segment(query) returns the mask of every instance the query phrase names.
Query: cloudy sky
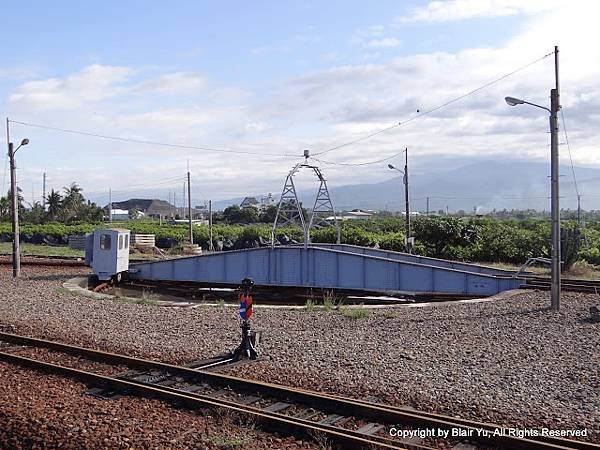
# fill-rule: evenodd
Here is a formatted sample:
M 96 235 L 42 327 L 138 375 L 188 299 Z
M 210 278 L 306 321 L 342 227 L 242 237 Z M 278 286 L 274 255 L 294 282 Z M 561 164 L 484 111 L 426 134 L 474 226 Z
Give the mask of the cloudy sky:
M 574 164 L 600 168 L 600 52 L 594 39 L 600 8 L 598 1 L 504 0 L 390 1 L 261 1 L 257 2 L 159 1 L 21 1 L 3 5 L 4 44 L 0 48 L 0 113 L 11 120 L 10 132 L 13 142 L 28 137 L 32 143 L 17 152 L 20 184 L 27 200 L 41 198 L 42 172 L 47 172 L 49 187 L 59 188 L 75 181 L 95 200 L 106 203 L 110 186 L 116 200 L 149 195 L 166 197 L 172 189 L 181 202 L 182 182 L 189 159 L 195 202 L 269 192 L 279 193 L 286 174 L 306 149 L 317 155 L 331 186 L 377 181 L 395 176 L 383 163 L 350 166 L 385 159 L 409 147 L 414 174 L 486 159 L 549 160 L 548 116 L 541 110 L 525 106 L 509 108 L 502 99 L 508 94 L 547 106 L 554 81 L 553 56 L 542 58 L 560 46 L 561 98 Z M 123 141 L 23 125 L 18 122 L 130 139 Z M 521 68 L 517 73 L 442 108 L 435 108 Z M 8 189 L 7 165 L 2 160 L 2 188 Z M 309 186 L 309 174 L 299 178 L 299 185 Z M 561 159 L 569 160 L 565 145 L 561 146 Z M 150 141 L 173 145 L 147 145 L 138 141 Z M 390 129 L 366 139 L 360 139 L 386 128 Z M 388 162 L 403 164 L 400 156 Z

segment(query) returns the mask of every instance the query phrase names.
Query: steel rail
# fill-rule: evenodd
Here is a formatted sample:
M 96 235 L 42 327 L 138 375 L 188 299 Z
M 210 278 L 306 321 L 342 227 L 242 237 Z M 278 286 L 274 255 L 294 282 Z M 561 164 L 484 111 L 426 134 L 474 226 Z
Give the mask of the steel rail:
M 8 353 L 0 352 L 0 359 L 9 362 L 40 370 L 56 373 L 100 386 L 157 398 L 171 402 L 177 401 L 191 408 L 223 408 L 243 414 L 250 414 L 259 421 L 268 423 L 278 429 L 291 428 L 298 432 L 307 433 L 322 433 L 330 438 L 351 448 L 360 448 L 405 449 L 406 447 L 383 442 L 370 436 L 362 435 L 351 431 L 287 416 L 277 413 L 270 412 L 220 399 L 196 396 L 191 393 L 188 394 L 161 386 L 150 385 L 97 374 L 41 361 Z M 427 447 L 417 446 L 426 449 Z
M 507 430 L 492 424 L 488 424 L 431 413 L 412 411 L 396 407 L 347 398 L 264 382 L 243 379 L 227 375 L 203 371 L 95 350 L 44 340 L 0 332 L 0 340 L 17 344 L 31 345 L 48 348 L 72 354 L 82 355 L 94 360 L 109 361 L 142 369 L 150 369 L 160 370 L 173 374 L 192 376 L 197 380 L 250 392 L 258 392 L 276 397 L 281 397 L 321 409 L 325 409 L 347 414 L 350 412 L 364 418 L 369 418 L 394 424 L 402 424 L 415 426 L 436 427 L 444 429 L 461 429 L 467 431 L 474 439 L 478 439 L 478 430 Z M 501 435 L 489 437 L 480 437 L 481 441 L 488 444 L 492 442 L 507 448 L 565 449 L 598 450 L 600 446 L 594 444 L 562 438 L 546 437 L 539 439 L 518 438 L 513 436 Z

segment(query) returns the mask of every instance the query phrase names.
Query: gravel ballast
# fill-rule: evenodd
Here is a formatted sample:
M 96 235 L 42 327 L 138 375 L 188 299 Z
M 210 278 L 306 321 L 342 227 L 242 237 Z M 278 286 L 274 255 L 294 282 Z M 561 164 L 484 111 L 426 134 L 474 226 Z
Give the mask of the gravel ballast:
M 253 429 L 253 424 L 241 423 L 239 417 L 210 410 L 192 412 L 173 408 L 157 400 L 127 396 L 114 400 L 102 400 L 81 394 L 88 389 L 84 384 L 53 375 L 45 375 L 10 364 L 0 363 L 0 379 L 3 388 L 2 403 L 0 407 L 0 448 L 12 449 L 51 448 L 86 449 L 115 448 L 150 448 L 173 449 L 195 448 L 203 449 L 246 448 L 255 450 L 317 448 L 314 444 L 299 442 L 291 438 L 272 435 Z
M 520 428 L 547 428 L 561 430 L 588 429 L 588 440 L 600 443 L 600 325 L 589 322 L 589 308 L 600 302 L 599 295 L 563 293 L 561 312 L 548 311 L 549 293 L 532 291 L 506 299 L 480 303 L 443 305 L 419 308 L 380 309 L 352 317 L 339 311 L 267 309 L 255 309 L 253 327 L 264 331 L 260 352 L 263 360 L 227 370 L 229 374 L 362 398 L 375 395 L 384 402 Z M 75 268 L 24 268 L 24 277 L 17 282 L 10 279 L 10 267 L 0 267 L 0 329 L 9 331 L 178 364 L 200 358 L 207 358 L 235 347 L 240 339 L 236 307 L 169 308 L 146 304 L 134 304 L 119 300 L 78 297 L 62 288 L 62 282 L 83 271 Z M 1 417 L 8 413 L 0 406 Z M 261 302 L 258 291 L 254 303 Z

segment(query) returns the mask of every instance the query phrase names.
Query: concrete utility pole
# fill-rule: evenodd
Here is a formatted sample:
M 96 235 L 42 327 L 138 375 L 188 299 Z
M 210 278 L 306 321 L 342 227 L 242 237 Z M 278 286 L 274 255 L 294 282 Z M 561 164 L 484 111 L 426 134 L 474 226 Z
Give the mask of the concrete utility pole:
M 412 250 L 412 246 L 410 242 L 411 232 L 410 214 L 409 193 L 408 163 L 408 150 L 406 147 L 405 152 L 405 162 L 404 171 L 397 168 L 391 164 L 388 164 L 388 168 L 395 170 L 403 174 L 403 182 L 405 189 L 405 217 L 406 251 L 410 254 Z
M 559 128 L 558 121 L 558 113 L 560 109 L 559 62 L 558 46 L 555 46 L 554 57 L 555 55 L 555 88 L 551 89 L 550 95 L 551 99 L 551 104 L 550 108 L 513 97 L 506 97 L 505 101 L 511 106 L 526 104 L 546 110 L 550 113 L 551 157 L 551 267 L 551 308 L 558 311 L 560 306 L 561 276 L 561 234 L 560 217 L 559 194 L 559 168 L 558 135 Z
M 551 139 L 551 202 L 552 224 L 552 249 L 551 282 L 551 308 L 558 311 L 560 307 L 561 275 L 561 240 L 560 217 L 559 194 L 559 164 L 558 141 L 558 112 L 560 108 L 559 69 L 558 46 L 555 46 L 555 88 L 551 90 L 551 112 L 550 117 Z
M 109 222 L 112 222 L 112 208 L 113 210 L 112 203 L 112 192 L 110 187 L 109 190 L 109 202 L 108 206 L 109 212 Z
M 430 197 L 426 197 L 426 215 L 429 216 L 429 203 Z
M 12 253 L 13 278 L 17 278 L 20 277 L 20 252 L 19 229 L 18 204 L 18 194 L 16 178 L 16 167 L 14 158 L 13 143 L 8 143 L 8 153 L 10 161 L 11 189 L 11 202 L 13 242 Z
M 212 222 L 212 200 L 209 200 L 208 206 L 209 214 L 209 249 L 210 251 L 214 251 L 213 243 Z
M 406 246 L 408 254 L 412 252 L 412 245 L 409 240 L 411 236 L 410 208 L 409 199 L 409 186 L 408 163 L 408 150 L 406 147 L 405 152 L 405 163 L 404 176 L 405 194 L 406 232 L 406 236 L 407 242 Z
M 46 172 L 44 172 L 43 175 L 43 188 L 42 201 L 42 205 L 44 212 L 46 209 Z
M 187 173 L 188 204 L 189 226 L 189 238 L 190 244 L 193 244 L 193 223 L 191 201 L 191 187 L 190 174 L 189 169 Z
M 20 277 L 20 246 L 19 229 L 18 190 L 16 176 L 16 166 L 14 156 L 20 147 L 29 144 L 29 139 L 23 139 L 20 144 L 15 150 L 10 140 L 9 120 L 7 117 L 6 123 L 8 154 L 10 164 L 11 186 L 11 211 L 13 239 L 12 256 L 13 278 L 17 278 Z

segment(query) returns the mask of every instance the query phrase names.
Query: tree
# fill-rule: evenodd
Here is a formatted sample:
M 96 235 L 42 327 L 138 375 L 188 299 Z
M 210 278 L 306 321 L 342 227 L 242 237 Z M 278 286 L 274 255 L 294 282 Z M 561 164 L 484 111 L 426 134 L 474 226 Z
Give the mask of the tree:
M 53 189 L 51 189 L 50 193 L 46 196 L 47 208 L 48 208 L 47 213 L 47 218 L 51 221 L 57 220 L 61 211 L 63 201 L 61 196 L 59 192 L 58 192 Z
M 22 215 L 23 221 L 29 223 L 36 224 L 40 224 L 45 221 L 46 213 L 44 209 L 40 203 L 36 201 L 31 206 L 31 208 L 24 211 Z
M 244 224 L 255 223 L 259 221 L 258 211 L 253 207 L 241 209 L 238 205 L 232 205 L 223 211 L 223 216 L 226 222 L 232 224 Z
M 77 220 L 81 212 L 83 206 L 85 206 L 85 200 L 82 194 L 82 188 L 78 186 L 74 181 L 69 187 L 63 187 L 65 196 L 63 198 L 61 210 L 64 221 Z
M 274 205 L 270 205 L 261 212 L 259 218 L 260 222 L 265 223 L 273 223 L 275 219 L 277 213 L 278 207 Z
M 4 197 L 0 197 L 0 221 L 5 221 L 10 220 L 11 216 L 11 202 L 9 197 L 7 196 L 2 196 Z

